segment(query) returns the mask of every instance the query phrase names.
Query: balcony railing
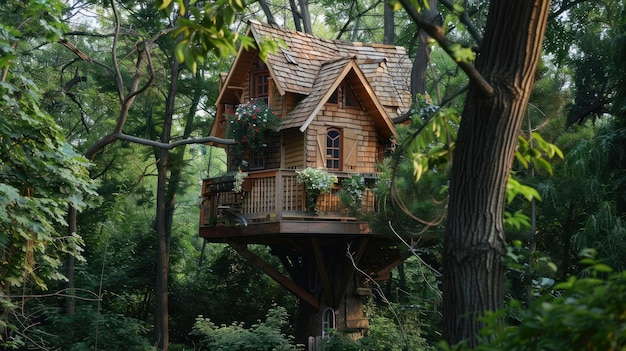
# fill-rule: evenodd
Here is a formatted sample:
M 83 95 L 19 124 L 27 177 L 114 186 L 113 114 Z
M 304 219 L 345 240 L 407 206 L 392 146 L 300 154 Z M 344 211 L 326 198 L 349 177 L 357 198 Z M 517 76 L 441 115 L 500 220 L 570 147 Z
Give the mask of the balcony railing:
M 277 170 L 249 172 L 243 183 L 241 192 L 233 193 L 234 176 L 204 179 L 202 189 L 202 208 L 200 226 L 211 227 L 224 224 L 224 213 L 235 215 L 239 218 L 245 218 L 248 225 L 257 222 L 279 221 L 293 219 L 329 220 L 356 221 L 355 215 L 349 215 L 347 211 L 342 205 L 338 194 L 341 189 L 341 180 L 354 174 L 340 172 L 334 173 L 340 181 L 333 186 L 330 193 L 323 194 L 318 197 L 316 207 L 317 213 L 313 215 L 306 212 L 306 194 L 304 185 L 297 183 L 295 170 Z M 372 190 L 366 190 L 363 195 L 361 209 L 364 213 L 374 211 L 375 202 Z

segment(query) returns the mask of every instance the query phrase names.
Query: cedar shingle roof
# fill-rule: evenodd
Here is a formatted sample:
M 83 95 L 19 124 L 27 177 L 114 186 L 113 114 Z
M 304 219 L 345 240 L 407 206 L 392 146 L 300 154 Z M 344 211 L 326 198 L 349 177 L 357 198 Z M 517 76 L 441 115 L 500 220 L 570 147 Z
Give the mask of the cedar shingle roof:
M 287 47 L 276 53 L 268 56 L 268 66 L 280 91 L 288 92 L 306 95 L 313 93 L 313 86 L 318 75 L 324 73 L 321 69 L 324 63 L 339 59 L 354 58 L 376 95 L 378 99 L 383 106 L 400 108 L 406 110 L 410 105 L 410 79 L 411 63 L 403 47 L 375 44 L 355 43 L 322 39 L 304 33 L 287 30 L 267 25 L 254 21 L 250 21 L 250 32 L 257 42 L 268 38 L 284 41 Z
M 293 128 L 297 127 L 304 131 L 316 114 L 343 79 L 349 79 L 360 86 L 365 98 L 366 109 L 372 116 L 381 133 L 386 136 L 396 133 L 390 119 L 407 110 L 410 106 L 410 74 L 412 64 L 403 47 L 387 45 L 356 43 L 322 39 L 304 33 L 284 29 L 253 21 L 249 21 L 248 35 L 253 37 L 257 44 L 265 40 L 273 40 L 285 44 L 280 50 L 267 56 L 267 66 L 278 93 L 283 96 L 287 93 L 296 94 L 302 97 L 295 108 L 284 116 L 281 129 Z M 258 53 L 257 49 L 241 49 L 228 75 L 223 81 L 223 86 L 217 101 L 221 104 L 238 104 L 243 88 L 244 83 Z M 218 126 L 223 122 L 216 120 L 212 128 L 211 135 L 219 135 L 223 133 Z
M 329 95 L 336 89 L 332 87 L 337 84 L 339 76 L 347 69 L 349 64 L 353 60 L 350 58 L 341 58 L 323 65 L 312 85 L 310 90 L 310 94 L 298 103 L 297 107 L 288 113 L 285 117 L 281 129 L 286 129 L 294 127 L 302 127 L 310 116 L 315 113 L 328 98 L 324 99 L 325 95 Z

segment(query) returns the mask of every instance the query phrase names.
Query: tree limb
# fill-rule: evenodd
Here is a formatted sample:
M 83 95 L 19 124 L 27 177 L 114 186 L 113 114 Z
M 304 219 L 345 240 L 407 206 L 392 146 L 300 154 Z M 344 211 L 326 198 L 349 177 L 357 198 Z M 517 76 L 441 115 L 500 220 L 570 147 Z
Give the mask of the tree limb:
M 460 17 L 461 24 L 462 22 L 465 26 L 470 34 L 476 42 L 478 46 L 482 46 L 482 40 L 483 40 L 481 31 L 478 29 L 470 19 L 468 14 L 465 10 Z M 438 1 L 451 11 L 453 11 L 453 3 L 449 0 L 440 0 Z
M 434 24 L 425 20 L 423 16 L 419 13 L 410 0 L 400 0 L 400 2 L 410 17 L 418 26 L 429 34 L 433 39 L 437 41 L 447 54 L 454 59 L 454 50 L 451 48 L 453 43 L 446 38 L 444 34 L 444 29 L 440 26 Z M 494 93 L 494 89 L 476 69 L 474 66 L 467 62 L 457 62 L 457 64 L 468 76 L 472 82 L 484 96 L 492 96 Z
M 114 0 L 110 1 L 111 6 L 115 19 L 115 34 L 113 38 L 112 49 L 112 54 L 113 68 L 115 71 L 115 79 L 117 87 L 118 93 L 118 97 L 121 103 L 124 104 L 124 86 L 121 72 L 117 56 L 117 50 L 120 32 L 121 23 L 119 14 Z
M 152 147 L 166 150 L 173 149 L 180 146 L 192 144 L 204 144 L 209 142 L 226 145 L 231 145 L 236 143 L 233 139 L 226 139 L 215 137 L 211 137 L 191 138 L 177 141 L 170 143 L 164 143 L 152 140 L 140 138 L 122 133 L 115 133 L 111 135 L 117 139 L 132 142 L 138 144 Z
M 140 138 L 122 133 L 114 133 L 109 134 L 99 140 L 90 147 L 85 154 L 85 157 L 92 160 L 96 153 L 103 148 L 117 140 L 123 140 L 142 145 L 168 150 L 184 145 L 214 143 L 224 145 L 231 145 L 235 144 L 235 140 L 215 137 L 206 137 L 185 139 L 170 143 L 164 143 L 152 140 Z

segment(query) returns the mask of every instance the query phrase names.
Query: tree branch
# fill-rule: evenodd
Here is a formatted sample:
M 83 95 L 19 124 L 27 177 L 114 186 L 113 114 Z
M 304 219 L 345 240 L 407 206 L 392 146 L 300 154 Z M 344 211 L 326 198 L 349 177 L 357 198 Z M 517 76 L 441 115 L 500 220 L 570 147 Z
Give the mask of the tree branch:
M 445 37 L 443 28 L 439 26 L 427 21 L 423 17 L 412 4 L 411 0 L 399 0 L 407 13 L 416 24 L 430 35 L 433 39 L 437 41 L 442 48 L 448 55 L 454 59 L 454 51 L 452 48 L 452 43 Z M 463 62 L 457 62 L 457 64 L 468 76 L 473 84 L 475 84 L 481 93 L 486 96 L 492 96 L 494 92 L 493 88 L 477 70 L 474 66 L 467 62 Z
M 483 40 L 481 31 L 472 23 L 467 12 L 465 10 L 460 18 L 461 23 L 463 23 L 472 37 L 473 37 L 479 47 L 482 45 L 482 40 Z M 453 11 L 453 3 L 449 0 L 440 0 L 438 1 L 451 11 Z
M 123 140 L 146 146 L 168 150 L 184 145 L 197 144 L 214 143 L 224 145 L 232 145 L 236 142 L 232 139 L 226 139 L 215 137 L 211 137 L 193 138 L 181 140 L 171 143 L 164 143 L 152 140 L 140 138 L 122 133 L 118 133 L 114 132 L 114 133 L 109 134 L 99 140 L 90 147 L 85 154 L 86 159 L 92 160 L 96 153 L 103 148 L 117 140 Z
M 115 34 L 113 38 L 112 49 L 112 54 L 113 68 L 115 71 L 115 79 L 117 87 L 118 93 L 118 97 L 121 103 L 124 104 L 124 86 L 121 72 L 119 66 L 117 55 L 117 50 L 120 32 L 121 23 L 120 22 L 120 17 L 114 0 L 110 1 L 111 6 L 115 19 Z
M 117 139 L 132 142 L 138 144 L 166 150 L 173 149 L 180 146 L 192 144 L 204 144 L 210 142 L 225 145 L 231 145 L 236 143 L 233 139 L 226 139 L 215 137 L 210 137 L 192 138 L 181 140 L 175 142 L 169 143 L 164 143 L 152 140 L 140 138 L 122 133 L 115 133 L 111 135 Z
M 553 19 L 559 16 L 563 13 L 569 10 L 579 4 L 587 1 L 589 0 L 574 0 L 572 1 L 568 1 L 564 2 L 560 8 L 549 15 L 549 19 Z

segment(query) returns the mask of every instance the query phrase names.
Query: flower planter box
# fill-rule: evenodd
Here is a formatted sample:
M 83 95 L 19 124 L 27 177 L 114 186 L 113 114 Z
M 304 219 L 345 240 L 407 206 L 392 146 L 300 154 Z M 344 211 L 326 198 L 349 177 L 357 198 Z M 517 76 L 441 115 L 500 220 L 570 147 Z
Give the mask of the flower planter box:
M 208 193 L 213 193 L 232 192 L 234 187 L 235 179 L 235 175 L 225 175 L 227 176 L 222 176 L 209 179 L 206 183 L 206 187 L 205 192 Z

